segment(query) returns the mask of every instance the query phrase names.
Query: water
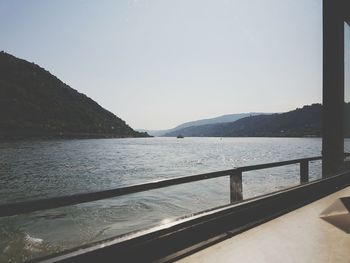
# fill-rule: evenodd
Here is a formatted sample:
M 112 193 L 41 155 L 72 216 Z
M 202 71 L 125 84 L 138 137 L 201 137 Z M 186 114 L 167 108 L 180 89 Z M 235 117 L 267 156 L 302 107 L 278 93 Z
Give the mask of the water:
M 155 180 L 222 170 L 254 164 L 317 156 L 321 155 L 321 139 L 317 138 L 187 138 L 183 139 L 169 138 L 140 138 L 138 139 L 121 139 L 22 141 L 0 142 L 0 203 L 5 203 L 107 189 Z M 204 181 L 89 203 L 6 218 L 0 219 L 0 262 L 17 262 L 59 251 L 159 224 L 175 218 L 229 203 L 229 177 Z M 299 184 L 299 165 L 290 165 L 283 167 L 244 173 L 243 181 L 244 199 Z M 310 163 L 310 180 L 321 178 L 320 161 Z

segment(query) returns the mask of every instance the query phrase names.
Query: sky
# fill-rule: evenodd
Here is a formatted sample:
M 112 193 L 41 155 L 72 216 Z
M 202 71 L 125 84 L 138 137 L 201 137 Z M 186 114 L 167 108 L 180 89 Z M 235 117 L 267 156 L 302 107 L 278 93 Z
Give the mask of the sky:
M 322 94 L 322 9 L 321 0 L 134 0 L 26 0 L 0 0 L 0 50 L 40 65 L 67 84 L 90 97 L 125 121 L 133 128 L 156 129 L 167 129 L 187 121 L 234 113 L 251 112 L 283 112 L 308 104 L 321 102 Z M 346 34 L 350 42 L 350 33 Z

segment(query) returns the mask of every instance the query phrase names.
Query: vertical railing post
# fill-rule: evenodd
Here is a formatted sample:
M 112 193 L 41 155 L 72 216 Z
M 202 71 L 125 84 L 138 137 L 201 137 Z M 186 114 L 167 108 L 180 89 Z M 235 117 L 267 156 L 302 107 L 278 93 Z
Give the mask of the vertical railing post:
M 231 203 L 232 203 L 243 200 L 243 196 L 242 179 L 242 171 L 238 170 L 237 170 L 231 174 L 230 177 L 230 199 Z
M 306 183 L 309 182 L 309 164 L 308 160 L 304 160 L 300 162 L 300 184 Z

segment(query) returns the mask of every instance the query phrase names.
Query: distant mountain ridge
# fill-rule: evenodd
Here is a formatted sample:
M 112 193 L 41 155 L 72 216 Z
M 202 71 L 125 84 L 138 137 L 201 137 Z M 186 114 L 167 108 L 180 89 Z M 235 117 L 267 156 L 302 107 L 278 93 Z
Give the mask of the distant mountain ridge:
M 122 120 L 85 95 L 71 88 L 49 72 L 35 64 L 15 57 L 2 51 L 0 57 L 0 138 L 44 137 L 72 137 L 76 138 L 107 137 L 145 137 L 149 135 L 144 133 L 136 132 Z
M 260 115 L 245 117 L 233 122 L 203 125 L 188 127 L 167 133 L 164 136 L 174 137 L 180 134 L 186 137 L 276 137 L 290 137 L 313 136 L 320 136 L 322 123 L 321 120 L 321 112 L 322 108 L 321 104 L 313 104 L 308 106 L 284 113 L 277 113 L 269 115 Z M 346 108 L 350 108 L 348 104 Z
M 187 128 L 187 127 L 204 125 L 211 124 L 222 123 L 233 122 L 240 119 L 250 116 L 253 116 L 267 114 L 269 113 L 263 113 L 249 112 L 251 113 L 246 113 L 230 114 L 224 115 L 217 117 L 187 122 L 182 124 L 175 127 L 174 130 L 178 130 L 183 128 Z
M 143 132 L 148 132 L 150 135 L 155 136 L 162 136 L 168 133 L 174 132 L 182 129 L 185 128 L 193 126 L 198 126 L 210 124 L 222 123 L 233 122 L 237 120 L 245 117 L 252 116 L 269 114 L 271 113 L 265 113 L 249 112 L 251 113 L 247 113 L 229 114 L 220 116 L 212 118 L 202 119 L 194 121 L 187 122 L 179 125 L 171 129 L 165 130 L 152 130 L 138 129 L 138 131 Z

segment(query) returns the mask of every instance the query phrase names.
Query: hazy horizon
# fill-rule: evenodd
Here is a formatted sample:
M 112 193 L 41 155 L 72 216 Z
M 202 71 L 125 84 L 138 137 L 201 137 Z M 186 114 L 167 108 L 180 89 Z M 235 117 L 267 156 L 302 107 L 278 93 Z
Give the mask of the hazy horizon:
M 172 128 L 185 122 L 244 112 L 284 112 L 309 104 L 322 102 L 322 6 L 320 0 L 305 1 L 301 0 L 252 0 L 248 1 L 228 0 L 181 0 L 177 1 L 143 0 L 107 1 L 46 1 L 42 0 L 22 1 L 0 0 L 0 32 L 2 36 L 0 50 L 35 63 L 46 69 L 73 88 L 90 97 L 125 121 L 135 129 L 159 130 Z M 350 39 L 348 31 L 345 39 Z
M 156 131 L 169 130 L 181 125 L 189 122 L 193 122 L 203 120 L 207 120 L 230 115 L 233 115 L 238 114 L 236 115 L 243 114 L 247 114 L 251 113 L 252 114 L 256 113 L 261 114 L 268 114 L 281 113 L 285 113 L 283 112 L 256 112 L 253 111 L 249 112 L 237 112 L 220 115 L 210 116 L 204 117 L 200 119 L 196 119 L 186 120 L 180 123 L 179 123 L 172 127 L 161 129 L 153 129 L 135 128 L 137 130 L 144 131 L 142 130 L 148 131 L 146 130 L 152 131 Z M 307 105 L 302 105 L 302 106 L 294 108 L 294 109 L 287 110 L 287 112 L 290 111 L 297 109 L 295 108 L 300 108 Z

